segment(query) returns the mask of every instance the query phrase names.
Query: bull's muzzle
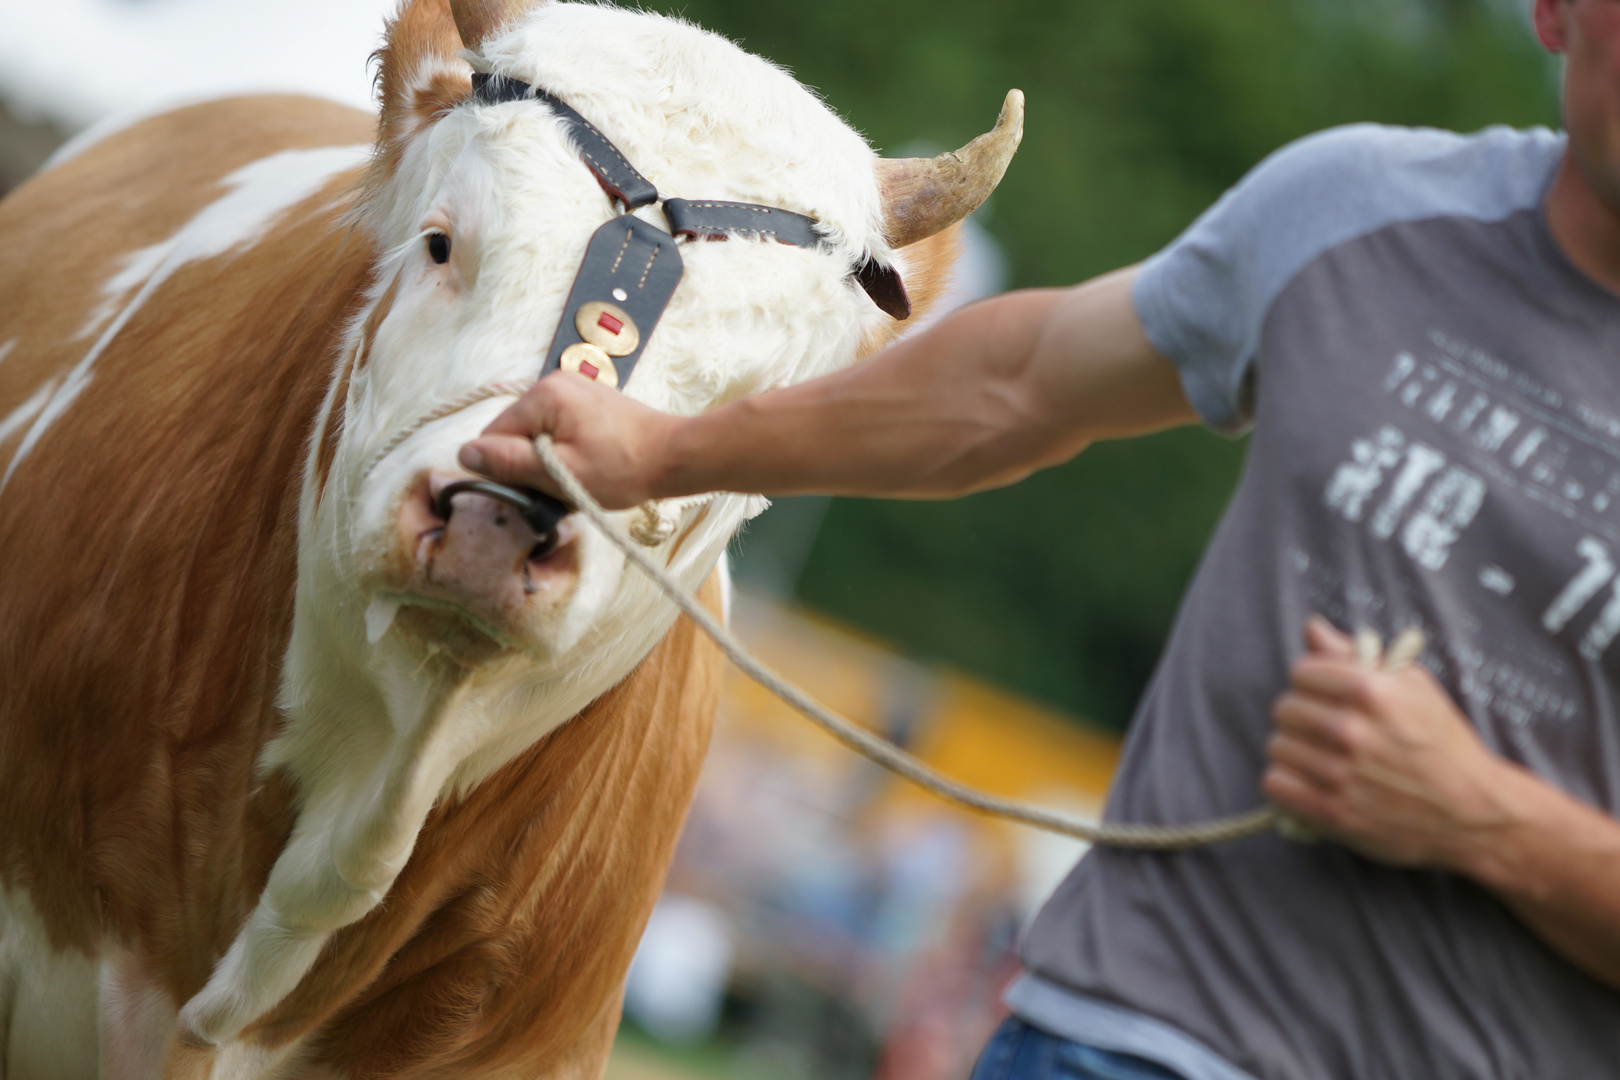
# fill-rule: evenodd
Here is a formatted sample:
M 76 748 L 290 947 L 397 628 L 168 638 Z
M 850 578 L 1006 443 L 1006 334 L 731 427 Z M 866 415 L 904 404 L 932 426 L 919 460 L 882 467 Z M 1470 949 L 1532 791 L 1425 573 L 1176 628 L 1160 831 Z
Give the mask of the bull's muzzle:
M 557 547 L 559 524 L 572 510 L 562 501 L 541 492 L 515 488 L 491 481 L 474 479 L 451 483 L 440 490 L 434 501 L 435 512 L 447 523 L 453 514 L 452 500 L 459 493 L 475 493 L 514 507 L 537 536 L 535 557 L 545 557 Z

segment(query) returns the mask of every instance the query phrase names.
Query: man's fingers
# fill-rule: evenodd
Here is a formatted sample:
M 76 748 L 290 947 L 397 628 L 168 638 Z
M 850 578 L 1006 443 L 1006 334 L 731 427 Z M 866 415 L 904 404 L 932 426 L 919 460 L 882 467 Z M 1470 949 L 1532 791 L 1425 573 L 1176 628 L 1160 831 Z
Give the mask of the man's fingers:
M 1298 661 L 1291 670 L 1290 681 L 1295 689 L 1316 696 L 1365 707 L 1369 699 L 1371 674 L 1353 659 L 1324 657 L 1312 654 Z
M 1273 804 L 1318 826 L 1324 826 L 1330 809 L 1330 797 L 1300 773 L 1286 765 L 1272 764 L 1265 771 L 1262 778 L 1262 790 Z
M 457 458 L 464 468 L 514 486 L 538 489 L 554 495 L 559 494 L 556 484 L 544 467 L 531 440 L 513 435 L 494 435 L 486 434 L 462 447 Z
M 618 393 L 575 373 L 558 371 L 540 380 L 524 395 L 495 418 L 484 430 L 485 435 L 512 435 L 531 438 L 556 432 L 563 413 L 571 405 L 577 410 L 582 397 L 587 397 L 593 391 L 604 394 Z
M 1296 692 L 1289 692 L 1279 697 L 1273 707 L 1273 717 L 1279 730 L 1296 738 L 1311 742 L 1331 752 L 1343 752 L 1351 749 L 1352 729 L 1356 722 L 1354 714 L 1336 703 Z
M 659 437 L 674 419 L 610 388 L 573 373 L 558 372 L 544 378 L 491 422 L 480 436 L 462 449 L 461 465 L 501 481 L 557 494 L 557 486 L 542 465 L 532 440 L 549 435 L 561 461 L 607 510 L 631 508 L 654 496 L 653 486 L 660 460 Z
M 1349 776 L 1349 765 L 1343 754 L 1332 752 L 1315 741 L 1280 730 L 1268 742 L 1268 756 L 1273 764 L 1284 766 L 1301 776 L 1323 792 L 1331 793 L 1340 790 Z
M 526 434 L 537 435 L 551 430 L 546 422 L 550 411 L 548 407 L 551 389 L 541 390 L 547 380 L 543 381 L 503 411 L 487 425 L 482 434 L 520 436 Z
M 1354 660 L 1355 654 L 1354 638 L 1341 632 L 1325 618 L 1319 615 L 1312 615 L 1307 621 L 1305 627 L 1305 643 L 1310 652 L 1320 656 L 1339 659 Z

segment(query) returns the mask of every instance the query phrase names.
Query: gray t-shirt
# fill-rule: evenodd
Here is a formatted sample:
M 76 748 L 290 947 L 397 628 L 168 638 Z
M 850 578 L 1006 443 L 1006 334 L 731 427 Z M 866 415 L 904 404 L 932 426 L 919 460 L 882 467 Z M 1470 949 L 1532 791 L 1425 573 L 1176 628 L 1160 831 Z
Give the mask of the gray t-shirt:
M 1212 427 L 1254 430 L 1246 473 L 1200 567 L 1129 737 L 1108 806 L 1109 821 L 1191 822 L 1258 807 L 1271 702 L 1283 689 L 1309 613 L 1388 635 L 1415 624 L 1429 636 L 1428 664 L 1493 749 L 1581 799 L 1614 812 L 1620 789 L 1620 300 L 1577 270 L 1552 240 L 1540 208 L 1565 144 L 1552 132 L 1491 129 L 1472 137 L 1361 125 L 1313 136 L 1271 157 L 1141 273 L 1134 299 L 1152 342 L 1178 365 L 1189 398 Z M 1023 953 L 1034 979 L 1010 999 L 1027 1020 L 1072 1037 L 1098 1025 L 1097 1003 L 1166 1024 L 1260 1080 L 1562 1080 L 1620 1076 L 1620 997 L 1553 953 L 1480 886 L 1444 872 L 1389 869 L 1332 844 L 1305 846 L 1269 836 L 1175 856 L 1093 850 L 1055 893 L 1029 932 Z

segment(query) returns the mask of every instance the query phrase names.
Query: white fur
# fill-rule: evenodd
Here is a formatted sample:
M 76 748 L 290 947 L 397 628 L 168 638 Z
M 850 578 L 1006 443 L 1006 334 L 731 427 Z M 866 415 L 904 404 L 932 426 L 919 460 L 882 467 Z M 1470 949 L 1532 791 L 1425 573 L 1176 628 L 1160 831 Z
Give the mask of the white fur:
M 342 436 L 324 490 L 318 491 L 312 452 L 302 499 L 296 617 L 280 696 L 288 721 L 262 765 L 289 769 L 301 787 L 301 815 L 252 915 L 206 986 L 181 1012 L 181 1025 L 208 1041 L 224 1044 L 298 985 L 330 934 L 362 917 L 388 894 L 433 803 L 468 790 L 625 677 L 669 629 L 676 611 L 605 539 L 578 523 L 578 579 L 567 600 L 490 634 L 503 650 L 475 668 L 457 667 L 395 628 L 398 606 L 428 603 L 390 583 L 384 572 L 404 491 L 426 469 L 456 472 L 455 452 L 507 404 L 491 400 L 426 426 L 371 466 L 394 436 L 440 405 L 479 387 L 535 375 L 589 238 L 614 212 L 552 113 L 536 103 L 458 108 L 405 145 L 397 176 L 367 209 L 383 258 L 368 303 L 350 328 L 342 358 L 356 355 L 365 318 L 392 286 L 398 296 L 344 397 L 334 377 L 322 424 L 342 414 Z M 596 6 L 554 4 L 540 8 L 487 47 L 481 64 L 549 89 L 589 117 L 669 197 L 737 199 L 815 215 L 832 243 L 825 251 L 743 240 L 682 245 L 687 274 L 626 389 L 631 396 L 671 413 L 694 414 L 752 392 L 824 373 L 851 362 L 864 336 L 883 319 L 849 274 L 869 254 L 887 258 L 871 148 L 786 73 L 719 38 L 676 20 Z M 714 569 L 737 526 L 760 505 L 745 495 L 721 495 L 676 553 L 673 539 L 658 550 L 678 578 L 693 589 Z M 452 234 L 453 263 L 441 269 L 429 260 L 421 237 L 432 228 Z M 663 228 L 661 213 L 647 208 L 641 217 Z M 686 508 L 682 529 L 704 510 Z
M 43 922 L 26 892 L 0 889 L 0 1076 L 10 1080 L 159 1080 L 178 1011 L 177 1003 L 151 980 L 131 951 L 103 942 L 98 958 L 53 947 Z
M 31 419 L 43 405 L 49 394 L 49 388 L 42 388 L 0 421 L 0 444 L 2 444 Z M 12 339 L 0 344 L 0 362 L 4 361 L 17 346 L 19 339 Z
M 102 1080 L 154 1080 L 161 1076 L 168 1043 L 178 1011 L 177 1004 L 143 969 L 134 954 L 118 949 L 106 949 L 99 965 L 100 1060 Z
M 723 550 L 716 567 L 721 593 L 721 620 L 727 627 L 731 626 L 734 594 L 734 584 L 730 565 L 729 552 Z
M 0 445 L 4 443 L 31 423 L 52 398 L 60 381 L 57 377 L 48 380 L 27 399 L 0 421 Z
M 220 256 L 255 244 L 285 212 L 321 189 L 333 176 L 363 163 L 370 147 L 358 146 L 285 151 L 247 165 L 224 179 L 226 193 L 195 216 L 169 239 L 127 256 L 123 269 L 106 284 L 107 303 L 84 337 L 111 320 L 83 358 L 60 381 L 38 413 L 0 479 L 0 491 L 52 424 L 63 415 L 91 382 L 97 360 L 139 310 L 173 274 L 188 263 Z
M 0 890 L 0 1074 L 10 1080 L 77 1080 L 98 1075 L 98 964 L 79 952 L 53 950 L 40 915 L 25 893 Z

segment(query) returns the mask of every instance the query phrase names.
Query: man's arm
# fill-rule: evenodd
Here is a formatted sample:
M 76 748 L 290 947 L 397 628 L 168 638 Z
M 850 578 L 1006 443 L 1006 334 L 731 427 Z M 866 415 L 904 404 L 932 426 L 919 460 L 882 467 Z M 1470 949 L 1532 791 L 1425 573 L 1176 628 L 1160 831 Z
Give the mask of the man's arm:
M 1291 689 L 1273 707 L 1278 727 L 1269 747 L 1271 763 L 1263 780 L 1266 793 L 1280 807 L 1303 818 L 1364 855 L 1393 866 L 1441 868 L 1470 878 L 1493 892 L 1546 944 L 1599 981 L 1620 989 L 1620 823 L 1485 748 L 1469 722 L 1426 669 L 1416 665 L 1396 673 L 1369 672 L 1356 664 L 1351 641 L 1320 618 L 1307 626 L 1308 655 L 1293 668 Z
M 579 376 L 548 376 L 464 451 L 463 465 L 504 481 L 553 491 L 529 440 L 541 433 L 551 433 L 565 464 L 610 508 L 633 506 L 645 500 L 717 490 L 779 494 L 804 493 L 943 497 L 1004 485 L 1073 456 L 1093 440 L 1144 432 L 1196 419 L 1172 365 L 1151 347 L 1130 299 L 1135 267 L 1069 289 L 1018 291 L 973 305 L 847 371 L 747 398 L 695 418 L 669 417 Z

